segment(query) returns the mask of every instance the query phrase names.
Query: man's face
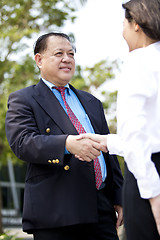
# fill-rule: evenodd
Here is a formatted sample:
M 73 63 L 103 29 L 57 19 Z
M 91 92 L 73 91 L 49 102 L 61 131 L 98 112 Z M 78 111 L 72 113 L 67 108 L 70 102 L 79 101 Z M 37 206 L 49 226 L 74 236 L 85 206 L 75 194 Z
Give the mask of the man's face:
M 47 40 L 47 49 L 42 52 L 43 53 L 37 53 L 35 56 L 36 63 L 40 70 L 42 78 L 52 83 L 57 86 L 65 86 L 71 79 L 74 74 L 75 70 L 75 66 L 74 51 L 70 42 L 66 39 L 62 37 L 56 36 L 50 36 Z

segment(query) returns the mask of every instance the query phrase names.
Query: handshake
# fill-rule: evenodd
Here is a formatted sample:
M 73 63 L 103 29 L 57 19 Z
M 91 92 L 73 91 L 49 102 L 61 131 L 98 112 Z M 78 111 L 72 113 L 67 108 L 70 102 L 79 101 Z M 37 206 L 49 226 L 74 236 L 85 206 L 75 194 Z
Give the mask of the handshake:
M 95 159 L 101 154 L 100 151 L 104 152 L 108 152 L 107 145 L 107 135 L 101 135 L 97 134 L 85 133 L 86 134 L 74 135 L 69 135 L 66 140 L 66 148 L 70 153 L 75 155 L 75 157 L 82 161 L 86 161 L 89 162 Z

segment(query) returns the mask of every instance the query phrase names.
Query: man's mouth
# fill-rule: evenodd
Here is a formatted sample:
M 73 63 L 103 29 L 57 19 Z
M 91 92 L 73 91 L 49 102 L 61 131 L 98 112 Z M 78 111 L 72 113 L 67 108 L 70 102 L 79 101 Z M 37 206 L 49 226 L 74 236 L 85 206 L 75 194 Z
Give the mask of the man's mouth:
M 69 72 L 67 71 L 71 71 L 71 68 L 67 66 L 62 66 L 64 67 L 60 67 L 61 70 Z
M 60 67 L 60 71 L 61 70 L 66 73 L 68 73 L 72 70 L 71 69 L 70 67 Z

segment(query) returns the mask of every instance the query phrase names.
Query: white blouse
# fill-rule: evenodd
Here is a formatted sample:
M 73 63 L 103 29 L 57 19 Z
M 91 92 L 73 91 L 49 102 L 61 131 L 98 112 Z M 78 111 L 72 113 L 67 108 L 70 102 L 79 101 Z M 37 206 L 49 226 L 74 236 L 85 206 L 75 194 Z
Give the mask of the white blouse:
M 123 156 L 127 164 L 128 168 L 134 175 L 137 180 L 138 185 L 141 197 L 146 199 L 154 197 L 160 194 L 160 178 L 154 164 L 151 160 L 152 153 L 160 152 L 160 42 L 158 42 L 147 46 L 149 47 L 137 49 L 129 53 L 128 57 L 124 63 L 120 81 L 117 103 L 117 134 L 111 134 L 107 136 L 107 144 L 110 154 L 115 154 Z

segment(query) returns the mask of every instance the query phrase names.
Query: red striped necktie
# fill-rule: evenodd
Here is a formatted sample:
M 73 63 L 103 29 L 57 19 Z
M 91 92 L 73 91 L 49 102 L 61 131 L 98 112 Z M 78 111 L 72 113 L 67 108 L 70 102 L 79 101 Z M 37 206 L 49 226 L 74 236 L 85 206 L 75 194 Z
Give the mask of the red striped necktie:
M 65 95 L 65 87 L 53 87 L 56 89 L 60 92 L 65 106 L 69 117 L 74 126 L 79 134 L 83 133 L 87 133 L 86 132 L 82 125 L 69 106 L 66 100 Z M 96 179 L 96 188 L 99 189 L 102 183 L 102 176 L 101 169 L 100 165 L 99 160 L 97 157 L 94 161 L 95 181 Z

